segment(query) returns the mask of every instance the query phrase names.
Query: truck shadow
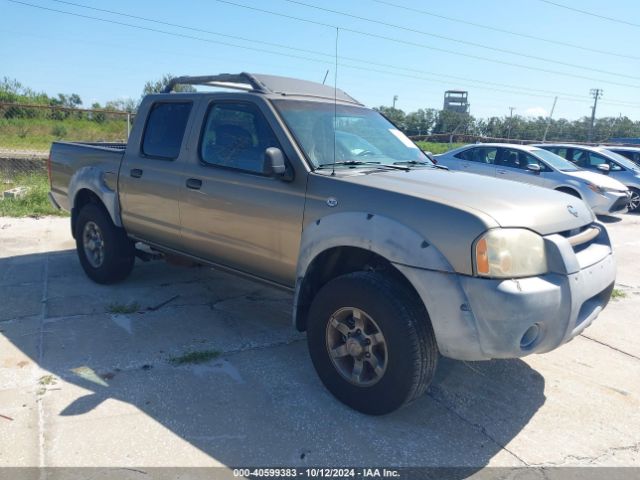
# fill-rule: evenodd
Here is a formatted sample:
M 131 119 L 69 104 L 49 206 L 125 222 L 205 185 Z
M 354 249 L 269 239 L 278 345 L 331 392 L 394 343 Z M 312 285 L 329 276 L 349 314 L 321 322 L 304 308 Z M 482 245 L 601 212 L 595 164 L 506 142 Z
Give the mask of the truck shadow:
M 303 336 L 292 331 L 290 316 L 291 295 L 208 269 L 183 269 L 161 263 L 138 265 L 129 281 L 110 287 L 96 285 L 85 279 L 73 251 L 0 259 L 0 333 L 14 348 L 0 348 L 0 380 L 4 369 L 12 377 L 24 375 L 22 389 L 33 392 L 33 404 L 40 400 L 46 413 L 44 428 L 55 428 L 57 440 L 78 456 L 69 463 L 91 464 L 96 453 L 91 447 L 97 436 L 103 449 L 113 450 L 113 460 L 137 466 L 220 462 L 228 466 L 414 466 L 463 467 L 449 472 L 448 478 L 464 478 L 488 463 L 519 467 L 521 461 L 503 448 L 517 435 L 544 403 L 544 378 L 523 360 L 464 362 L 441 359 L 437 376 L 426 395 L 407 407 L 384 417 L 366 417 L 340 404 L 321 386 L 308 357 Z M 200 364 L 174 361 L 182 354 L 195 351 L 215 352 L 218 357 Z M 53 383 L 34 382 L 28 368 L 39 368 L 53 376 Z M 170 458 L 134 453 L 125 461 L 124 452 L 171 451 Z M 134 312 L 114 313 L 113 305 L 129 305 L 134 299 L 138 304 Z M 88 427 L 79 430 L 77 418 Z

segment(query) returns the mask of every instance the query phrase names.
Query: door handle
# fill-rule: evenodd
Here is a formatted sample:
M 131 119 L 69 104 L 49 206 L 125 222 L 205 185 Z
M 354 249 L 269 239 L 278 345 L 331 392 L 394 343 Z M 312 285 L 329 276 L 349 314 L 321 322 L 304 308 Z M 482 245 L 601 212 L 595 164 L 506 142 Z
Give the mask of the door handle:
M 142 175 L 144 170 L 135 168 L 130 170 L 130 176 L 134 178 L 140 178 Z
M 197 190 L 201 189 L 202 184 L 202 180 L 194 178 L 190 178 L 186 180 L 186 187 L 190 189 Z
M 504 170 L 497 170 L 497 173 L 501 174 L 505 174 L 508 173 Z

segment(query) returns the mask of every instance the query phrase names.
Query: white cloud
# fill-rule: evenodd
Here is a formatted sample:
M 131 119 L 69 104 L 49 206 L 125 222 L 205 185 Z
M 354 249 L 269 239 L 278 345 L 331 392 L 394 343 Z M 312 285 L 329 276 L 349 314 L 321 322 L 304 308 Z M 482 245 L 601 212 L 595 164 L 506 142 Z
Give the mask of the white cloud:
M 525 116 L 534 117 L 540 117 L 538 116 L 547 117 L 548 113 L 546 109 L 542 107 L 538 106 L 534 107 L 530 107 L 524 111 Z

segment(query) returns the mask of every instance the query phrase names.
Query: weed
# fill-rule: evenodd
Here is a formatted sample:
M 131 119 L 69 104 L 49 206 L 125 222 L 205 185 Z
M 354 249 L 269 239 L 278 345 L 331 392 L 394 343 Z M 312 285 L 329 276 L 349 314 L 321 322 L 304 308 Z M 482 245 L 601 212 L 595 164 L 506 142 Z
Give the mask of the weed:
M 19 186 L 27 187 L 28 191 L 25 197 L 16 199 L 12 198 L 0 199 L 0 216 L 19 217 L 29 216 L 58 215 L 64 216 L 69 215 L 65 212 L 57 209 L 52 206 L 48 198 L 49 182 L 46 174 L 35 173 L 19 175 L 11 179 L 5 177 L 0 174 L 0 183 L 3 191 Z
M 50 375 L 45 375 L 39 378 L 38 383 L 38 384 L 42 386 L 55 385 L 57 380 L 53 375 L 49 374 Z
M 176 357 L 171 357 L 169 360 L 170 363 L 174 365 L 197 364 L 204 363 L 217 358 L 220 356 L 221 352 L 212 349 L 210 350 L 192 351 Z
M 51 130 L 51 134 L 57 139 L 61 139 L 66 136 L 68 132 L 65 126 L 61 124 L 57 124 L 59 125 L 54 125 Z
M 140 310 L 140 306 L 137 302 L 133 302 L 128 304 L 124 304 L 115 302 L 108 305 L 107 310 L 109 313 L 116 314 L 128 314 L 137 312 Z
M 619 299 L 624 298 L 628 295 L 623 290 L 616 288 L 614 288 L 612 292 L 611 297 L 613 299 Z

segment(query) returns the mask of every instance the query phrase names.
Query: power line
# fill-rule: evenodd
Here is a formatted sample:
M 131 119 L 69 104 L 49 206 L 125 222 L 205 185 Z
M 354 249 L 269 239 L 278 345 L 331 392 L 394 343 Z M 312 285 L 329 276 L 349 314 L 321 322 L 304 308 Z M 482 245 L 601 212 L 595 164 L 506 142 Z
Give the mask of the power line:
M 403 70 L 433 76 L 450 78 L 467 82 L 513 89 L 508 91 L 492 88 L 488 90 L 510 93 L 519 93 L 530 96 L 547 97 L 542 95 L 533 95 L 526 93 L 530 91 L 539 92 L 554 95 L 560 95 L 567 99 L 572 98 L 584 100 L 590 97 L 548 90 L 522 87 L 495 82 L 491 82 L 440 73 L 436 74 L 422 70 L 389 64 L 385 64 L 353 57 L 341 56 L 342 59 L 372 65 Z M 315 50 L 303 49 L 277 43 L 270 43 L 239 36 L 223 34 L 219 32 L 164 21 L 147 17 L 138 16 L 118 11 L 103 9 L 63 0 L 52 0 L 57 2 L 88 9 L 145 21 L 189 30 L 202 32 L 214 35 L 255 43 L 264 43 L 271 46 L 329 57 L 333 59 L 333 55 Z M 611 102 L 631 107 L 632 103 L 612 100 Z M 110 20 L 84 16 L 82 17 L 106 22 Z M 250 47 L 238 46 L 233 44 L 223 43 L 228 46 L 251 49 Z M 198 37 L 187 36 L 187 38 L 205 41 L 211 41 Z M 275 54 L 280 54 L 280 52 L 273 52 L 261 49 L 259 51 Z M 134 25 L 117 23 L 135 28 L 145 28 Z M 152 29 L 152 30 L 171 35 L 174 33 Z M 74 14 L 60 10 L 53 10 L 58 13 Z M 312 61 L 321 61 L 319 60 L 308 59 Z M 362 68 L 352 66 L 350 68 Z M 413 78 L 424 78 L 422 77 L 409 77 Z
M 297 0 L 284 0 L 286 2 L 311 8 L 321 11 L 327 12 L 379 25 L 422 35 L 441 39 L 452 42 L 483 49 L 535 60 L 593 72 L 601 73 L 618 77 L 623 77 L 640 81 L 640 77 L 613 72 L 577 64 L 569 63 L 565 61 L 556 60 L 506 49 L 491 46 L 475 42 L 468 41 L 411 28 L 387 22 L 345 12 L 310 4 Z
M 183 29 L 203 33 L 239 40 L 252 42 L 256 43 L 256 41 L 239 36 L 227 34 L 223 34 L 215 31 L 173 23 L 147 17 L 144 17 L 117 11 L 105 9 L 63 0 L 52 0 L 54 2 L 111 14 L 144 21 Z M 305 49 L 277 43 L 273 43 L 260 40 L 259 43 L 266 45 L 289 49 L 307 53 L 311 53 L 333 57 L 332 54 Z
M 228 46 L 232 47 L 284 56 L 299 59 L 320 62 L 326 64 L 329 62 L 316 59 L 310 59 L 307 57 L 279 52 L 275 52 L 270 50 L 253 47 L 244 46 L 231 43 L 214 40 L 173 32 L 121 22 L 114 20 L 105 19 L 77 13 L 54 9 L 38 5 L 28 3 L 17 0 L 6 0 L 10 2 L 43 10 L 64 14 L 81 18 L 94 20 L 105 23 L 109 23 L 152 32 L 194 40 Z
M 282 44 L 259 41 L 239 36 L 224 34 L 215 31 L 173 23 L 147 17 L 139 16 L 117 11 L 99 8 L 63 0 L 53 0 L 55 2 L 102 12 L 169 26 L 194 31 L 255 43 L 262 43 L 267 45 L 299 51 L 333 58 L 332 54 L 322 52 L 314 50 L 303 49 Z M 433 76 L 444 77 L 470 82 L 474 82 L 489 85 L 514 89 L 521 89 L 522 87 L 493 82 L 489 82 L 452 75 L 440 74 L 435 74 L 423 70 L 408 68 L 396 65 L 379 63 L 367 60 L 363 60 L 355 57 L 341 56 L 344 59 L 374 65 L 419 73 Z M 536 91 L 551 94 L 584 99 L 588 99 L 589 97 L 547 90 L 527 88 L 526 90 Z
M 529 39 L 567 47 L 605 55 L 636 60 L 640 60 L 640 57 L 616 52 L 597 49 L 580 45 L 541 37 L 483 24 L 435 13 L 433 12 L 395 3 L 385 0 L 370 0 L 377 3 L 437 18 L 443 19 L 449 21 L 497 32 Z
M 635 23 L 620 19 L 603 15 L 562 4 L 553 1 L 547 0 L 538 0 L 539 1 L 551 5 L 569 10 L 580 13 L 586 15 L 591 16 L 613 22 L 624 24 L 635 27 L 640 27 L 640 24 Z
M 431 46 L 387 36 L 348 28 L 341 25 L 340 29 L 347 32 L 416 47 L 432 50 L 473 59 L 504 65 L 535 71 L 597 82 L 632 88 L 640 88 L 640 86 L 607 80 L 599 79 L 571 73 L 509 62 L 455 51 Z M 246 9 L 281 17 L 335 29 L 336 26 L 287 14 L 238 3 L 228 0 L 213 0 L 218 2 Z
M 358 58 L 341 56 L 346 60 L 389 68 L 403 70 L 433 76 L 454 78 L 471 84 L 476 83 L 509 88 L 509 90 L 479 86 L 474 86 L 481 89 L 517 95 L 522 95 L 534 97 L 550 98 L 546 95 L 531 93 L 535 91 L 551 94 L 561 95 L 569 101 L 582 101 L 589 98 L 571 94 L 538 89 L 527 88 L 523 89 L 516 86 L 443 74 L 435 74 L 421 70 L 363 60 Z M 322 60 L 263 49 L 223 42 L 187 35 L 121 22 L 44 7 L 14 0 L 8 0 L 23 5 L 63 14 L 144 30 L 189 39 L 212 43 L 275 55 L 279 55 L 327 65 L 330 60 Z M 100 9 L 79 4 L 60 0 L 60 2 L 95 10 L 105 11 L 111 14 L 127 16 L 146 21 L 171 25 L 180 28 L 202 31 L 212 34 L 233 38 L 255 43 L 262 43 L 262 41 L 249 39 L 245 37 L 231 36 L 212 31 L 176 24 L 171 24 L 155 19 L 130 15 L 122 12 Z M 361 71 L 381 73 L 389 75 L 416 79 L 433 83 L 445 84 L 445 82 L 414 75 L 401 74 L 396 71 L 378 70 L 340 63 L 344 67 Z M 281 44 L 270 43 L 270 45 L 324 56 L 333 57 L 333 55 L 311 50 L 301 49 Z M 640 104 L 636 105 L 629 103 L 611 101 L 607 103 L 634 108 L 640 108 Z

